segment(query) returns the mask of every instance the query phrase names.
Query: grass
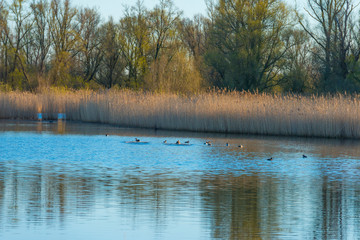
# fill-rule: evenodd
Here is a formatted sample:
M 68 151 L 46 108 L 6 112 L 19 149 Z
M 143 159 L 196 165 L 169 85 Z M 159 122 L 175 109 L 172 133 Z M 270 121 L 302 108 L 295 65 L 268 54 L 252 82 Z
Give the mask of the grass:
M 220 92 L 202 93 L 188 97 L 172 94 L 141 93 L 123 90 L 119 91 L 95 92 L 82 90 L 74 92 L 69 91 L 65 92 L 53 91 L 46 93 L 37 94 L 17 92 L 0 93 L 0 119 L 22 119 L 35 120 L 38 112 L 42 112 L 45 119 L 56 119 L 59 112 L 65 112 L 68 120 L 113 124 L 125 127 L 134 127 L 205 132 L 237 133 L 271 135 L 319 137 L 344 138 L 360 138 L 360 104 L 357 96 L 338 95 L 334 96 L 312 96 L 306 97 L 294 95 L 283 96 L 266 94 L 256 94 L 241 92 L 234 92 L 228 93 Z

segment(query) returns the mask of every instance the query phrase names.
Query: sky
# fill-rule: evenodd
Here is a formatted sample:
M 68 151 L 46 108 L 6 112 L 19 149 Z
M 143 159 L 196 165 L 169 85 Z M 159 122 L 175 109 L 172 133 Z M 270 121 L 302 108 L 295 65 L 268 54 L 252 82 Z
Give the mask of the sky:
M 117 20 L 123 15 L 124 5 L 131 6 L 135 5 L 137 0 L 72 0 L 71 2 L 74 6 L 91 7 L 89 8 L 97 7 L 102 17 L 106 20 L 111 16 L 116 20 Z M 205 0 L 173 0 L 176 7 L 183 11 L 185 17 L 191 18 L 195 15 L 200 13 L 206 16 L 207 10 Z M 288 4 L 294 6 L 296 2 L 296 4 L 301 7 L 306 6 L 306 0 L 285 0 Z M 145 6 L 150 9 L 154 7 L 160 0 L 144 0 Z
M 73 6 L 94 7 L 98 8 L 101 15 L 107 20 L 108 17 L 111 16 L 116 20 L 120 18 L 123 15 L 124 5 L 130 6 L 134 6 L 137 0 L 71 0 Z M 183 11 L 185 17 L 191 18 L 195 15 L 199 13 L 206 15 L 206 5 L 205 0 L 173 0 L 176 7 Z M 153 8 L 153 7 L 160 2 L 157 0 L 144 0 L 144 5 L 149 9 Z

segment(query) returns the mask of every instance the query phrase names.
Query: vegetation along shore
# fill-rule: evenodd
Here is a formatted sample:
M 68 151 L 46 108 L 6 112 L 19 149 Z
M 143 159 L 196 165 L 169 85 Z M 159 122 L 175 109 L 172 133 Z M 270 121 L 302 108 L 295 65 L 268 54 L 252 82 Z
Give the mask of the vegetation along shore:
M 229 133 L 317 137 L 352 138 L 360 138 L 360 103 L 357 96 L 348 96 L 339 94 L 334 96 L 310 96 L 306 97 L 297 95 L 276 95 L 261 93 L 235 92 L 215 92 L 194 94 L 190 96 L 173 94 L 142 93 L 126 90 L 112 90 L 100 92 L 82 90 L 78 91 L 55 91 L 37 94 L 22 92 L 16 92 L 0 93 L 0 119 L 22 119 L 37 120 L 37 113 L 44 113 L 44 120 L 51 119 L 56 119 L 59 112 L 66 113 L 67 120 L 111 124 L 126 127 L 137 127 L 158 129 Z
M 172 0 L 161 0 L 151 9 L 139 0 L 131 6 L 124 6 L 115 18 L 104 19 L 96 8 L 76 6 L 74 0 L 0 0 L 0 108 L 0 119 L 35 119 L 37 113 L 44 113 L 43 119 L 55 119 L 57 113 L 64 112 L 68 120 L 114 124 L 121 126 L 209 132 L 240 133 L 295 136 L 360 138 L 359 121 L 360 63 L 360 19 L 359 4 L 354 0 L 307 0 L 305 9 L 299 9 L 289 1 L 279 0 L 207 0 L 207 15 L 197 15 L 192 18 L 185 17 Z M 223 92 L 211 91 L 207 89 L 228 89 Z

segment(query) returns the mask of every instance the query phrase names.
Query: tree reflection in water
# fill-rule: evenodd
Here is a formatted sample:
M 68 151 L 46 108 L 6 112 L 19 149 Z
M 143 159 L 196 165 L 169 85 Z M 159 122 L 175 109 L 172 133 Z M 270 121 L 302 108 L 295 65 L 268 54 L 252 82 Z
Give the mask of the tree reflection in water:
M 59 136 L 37 134 L 13 135 L 6 133 L 0 134 L 0 239 L 15 235 L 24 236 L 28 239 L 46 239 L 42 232 L 56 236 L 71 236 L 84 226 L 88 232 L 87 239 L 96 239 L 100 234 L 103 238 L 119 236 L 129 239 L 299 239 L 360 239 L 360 198 L 360 169 L 358 148 L 340 141 L 320 142 L 312 141 L 307 160 L 303 160 L 300 150 L 309 145 L 309 140 L 284 140 L 274 141 L 252 138 L 241 140 L 247 146 L 242 149 L 223 146 L 227 141 L 236 146 L 232 141 L 224 138 L 223 143 L 210 147 L 202 145 L 203 139 L 190 139 L 194 145 L 189 148 L 169 147 L 162 144 L 163 138 L 155 139 L 160 144 L 149 144 L 133 149 L 122 143 L 121 136 L 107 137 L 102 134 L 85 137 L 81 134 L 72 136 L 54 126 L 54 130 Z M 35 123 L 34 132 L 47 129 L 48 125 L 40 127 Z M 268 155 L 276 156 L 272 162 L 265 160 Z M 61 156 L 65 148 L 68 156 Z M 73 126 L 66 122 L 66 128 Z M 42 154 L 32 153 L 34 149 Z
M 0 164 L 0 197 L 1 219 L 3 227 L 13 228 L 20 227 L 22 221 L 26 221 L 31 226 L 52 226 L 60 225 L 63 229 L 77 217 L 90 218 L 99 207 L 105 208 L 110 207 L 116 209 L 117 214 L 128 219 L 135 229 L 142 224 L 147 224 L 161 233 L 168 226 L 176 223 L 176 219 L 183 220 L 182 213 L 200 211 L 200 216 L 196 214 L 188 218 L 200 222 L 213 239 L 242 239 L 246 238 L 257 239 L 283 237 L 326 239 L 339 239 L 351 237 L 359 238 L 359 223 L 360 209 L 359 201 L 356 197 L 360 190 L 359 184 L 330 181 L 326 176 L 306 183 L 313 186 L 299 186 L 296 180 L 289 180 L 284 183 L 271 176 L 255 175 L 236 175 L 174 176 L 170 173 L 153 174 L 144 172 L 140 169 L 132 169 L 126 173 L 116 173 L 111 169 L 93 173 L 89 169 L 73 172 L 63 169 L 63 173 L 58 173 L 52 170 L 62 168 L 48 163 L 30 165 L 24 172 L 24 167 L 15 162 Z

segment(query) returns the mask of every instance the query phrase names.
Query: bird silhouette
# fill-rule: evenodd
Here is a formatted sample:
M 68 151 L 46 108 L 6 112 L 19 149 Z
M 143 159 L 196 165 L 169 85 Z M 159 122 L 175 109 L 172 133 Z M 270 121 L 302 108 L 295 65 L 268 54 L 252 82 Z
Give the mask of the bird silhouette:
M 267 159 L 268 161 L 272 161 L 273 159 L 273 157 Z

